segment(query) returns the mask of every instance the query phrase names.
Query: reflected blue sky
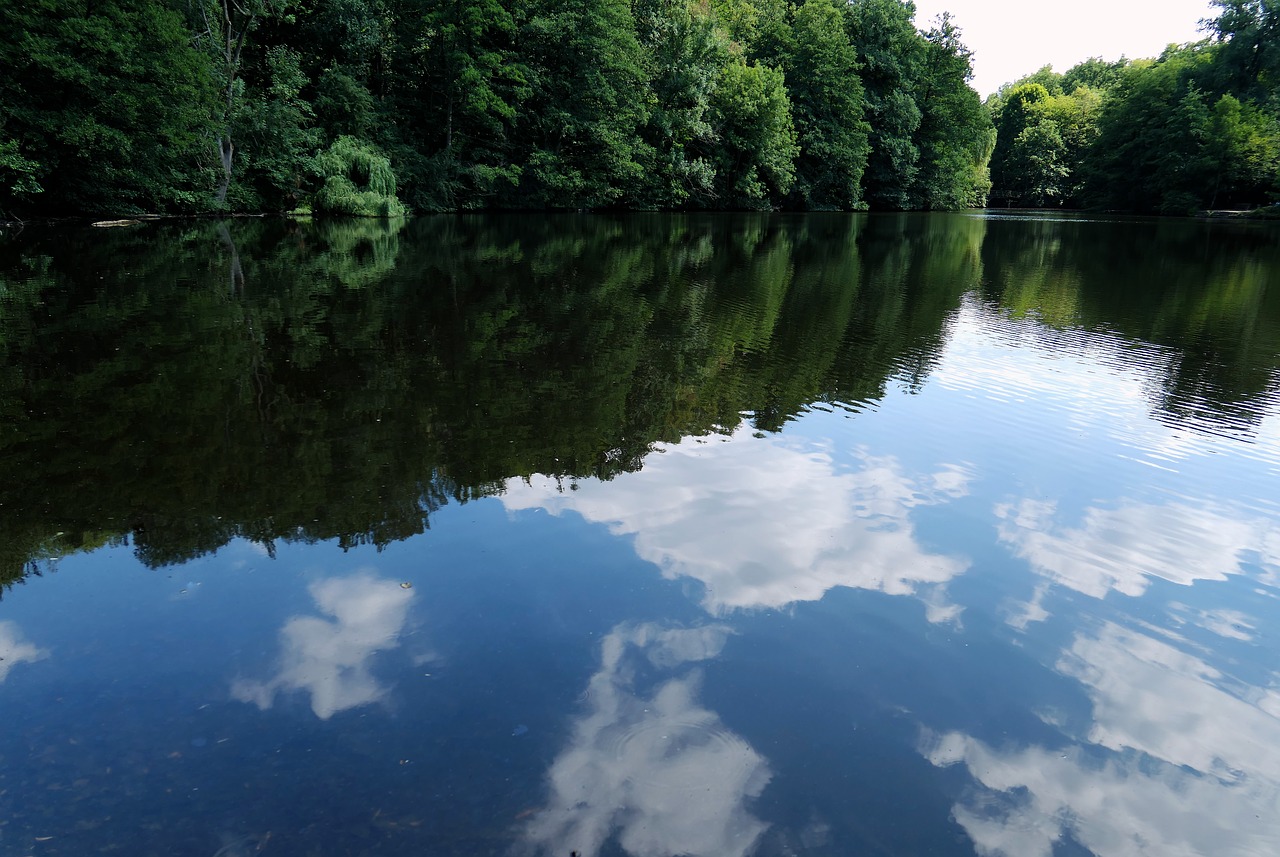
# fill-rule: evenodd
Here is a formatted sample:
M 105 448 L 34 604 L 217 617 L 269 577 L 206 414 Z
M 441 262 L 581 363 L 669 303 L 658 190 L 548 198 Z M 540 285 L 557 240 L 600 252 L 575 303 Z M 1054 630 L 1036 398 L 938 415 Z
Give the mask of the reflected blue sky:
M 1056 844 L 1068 838 L 1099 855 L 1197 854 L 1256 854 L 1269 852 L 1280 835 L 1280 757 L 1280 700 L 1274 688 L 1253 688 L 1225 675 L 1184 650 L 1185 641 L 1173 636 L 1161 639 L 1106 623 L 1093 635 L 1079 634 L 1055 666 L 1060 673 L 1080 681 L 1092 701 L 1092 722 L 1078 735 L 1064 728 L 1067 744 L 1053 748 L 1015 743 L 995 746 L 959 732 L 925 736 L 922 752 L 937 766 L 964 765 L 975 784 L 955 805 L 953 812 L 982 855 L 1051 855 Z M 1042 715 L 1052 722 L 1052 710 Z

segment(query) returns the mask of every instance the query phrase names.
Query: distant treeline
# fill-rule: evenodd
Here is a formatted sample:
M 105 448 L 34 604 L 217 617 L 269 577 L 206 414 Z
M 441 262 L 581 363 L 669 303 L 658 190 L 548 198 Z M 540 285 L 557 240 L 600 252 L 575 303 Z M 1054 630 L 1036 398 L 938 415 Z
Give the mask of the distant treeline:
M 1157 60 L 1087 61 L 1060 75 L 1048 67 L 1003 88 L 986 102 L 999 133 L 991 166 L 991 204 L 1030 207 L 1085 207 L 1124 211 L 1176 214 L 1215 208 L 1250 208 L 1280 199 L 1280 3 L 1275 0 L 1213 0 L 1219 15 L 1207 24 L 1208 39 L 1167 49 Z
M 283 211 L 306 205 L 318 212 L 371 214 L 491 208 L 800 209 L 949 209 L 984 203 L 989 186 L 987 166 L 995 141 L 990 117 L 970 85 L 970 55 L 949 15 L 916 29 L 913 4 L 904 0 L 136 0 L 0 0 L 0 217 L 151 212 Z

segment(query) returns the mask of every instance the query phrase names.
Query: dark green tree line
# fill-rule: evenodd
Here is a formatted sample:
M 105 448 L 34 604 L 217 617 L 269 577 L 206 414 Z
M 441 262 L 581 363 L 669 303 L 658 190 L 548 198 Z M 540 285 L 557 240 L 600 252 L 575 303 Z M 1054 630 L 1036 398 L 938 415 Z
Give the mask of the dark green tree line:
M 393 212 L 506 208 L 795 209 L 948 208 L 983 201 L 989 123 L 969 86 L 969 56 L 953 24 L 921 33 L 905 0 L 305 0 L 0 0 L 0 27 L 14 36 L 0 46 L 0 212 L 7 216 L 294 210 L 380 215 Z
M 1089 207 L 1124 211 L 1184 214 L 1207 209 L 1259 207 L 1280 199 L 1280 16 L 1280 4 L 1272 0 L 1215 0 L 1218 16 L 1203 23 L 1209 37 L 1193 44 L 1170 47 L 1157 59 L 1107 63 L 1091 59 L 1060 75 L 1047 68 L 1004 88 L 987 102 L 999 133 L 992 161 L 993 202 L 1003 205 L 1039 207 Z

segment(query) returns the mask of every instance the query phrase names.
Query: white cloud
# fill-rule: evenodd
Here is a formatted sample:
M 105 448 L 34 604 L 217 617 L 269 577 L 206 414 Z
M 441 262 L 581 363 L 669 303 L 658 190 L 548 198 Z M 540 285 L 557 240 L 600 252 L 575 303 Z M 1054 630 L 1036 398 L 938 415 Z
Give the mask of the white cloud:
M 17 624 L 11 621 L 0 621 L 0 683 L 4 682 L 12 669 L 22 663 L 33 663 L 48 657 L 48 650 L 40 648 L 28 641 Z
M 1000 540 L 1029 562 L 1035 571 L 1062 585 L 1100 599 L 1112 590 L 1131 596 L 1141 595 L 1154 577 L 1187 586 L 1198 580 L 1225 580 L 1229 575 L 1242 573 L 1242 562 L 1259 558 L 1264 566 L 1280 567 L 1280 544 L 1268 521 L 1231 513 L 1224 509 L 1199 508 L 1181 504 L 1146 504 L 1127 501 L 1113 508 L 1087 508 L 1079 526 L 1069 528 L 1058 521 L 1055 503 L 1025 500 L 1017 504 L 1005 504 L 995 507 Z
M 1093 703 L 1094 720 L 1085 738 L 1105 753 L 1076 748 L 1057 752 L 1044 748 L 995 748 L 959 732 L 926 738 L 924 755 L 937 766 L 964 763 L 978 786 L 952 809 L 983 857 L 1050 857 L 1054 843 L 1069 835 L 1100 857 L 1273 854 L 1280 837 L 1280 720 L 1275 691 L 1245 686 L 1170 644 L 1114 625 L 1104 625 L 1096 638 L 1079 634 L 1056 666 L 1064 674 L 1082 681 Z
M 325 579 L 312 584 L 308 589 L 320 612 L 332 618 L 296 615 L 286 621 L 280 633 L 282 650 L 275 676 L 264 682 L 241 679 L 233 683 L 231 694 L 235 699 L 256 704 L 263 710 L 270 708 L 277 693 L 303 689 L 311 695 L 312 711 L 323 720 L 341 711 L 380 700 L 389 691 L 373 677 L 369 664 L 377 652 L 397 648 L 413 593 L 393 581 L 377 578 L 367 571 L 350 577 Z
M 1208 610 L 1198 609 L 1174 602 L 1170 604 L 1171 616 L 1175 622 L 1181 623 L 1188 620 L 1219 636 L 1229 639 L 1248 641 L 1253 640 L 1256 630 L 1253 618 L 1239 611 L 1223 608 Z
M 697 700 L 700 672 L 693 668 L 663 682 L 648 696 L 636 690 L 634 676 L 641 656 L 659 669 L 670 670 L 718 655 L 729 632 L 726 628 L 661 629 L 654 625 L 622 626 L 614 629 L 603 641 L 601 669 L 589 679 L 587 711 L 574 722 L 569 743 L 554 761 L 548 775 L 550 802 L 524 827 L 524 841 L 531 852 L 561 855 L 576 851 L 581 857 L 593 857 L 612 836 L 632 857 L 669 857 L 675 853 L 695 857 L 740 857 L 749 853 L 767 826 L 746 810 L 746 799 L 758 796 L 771 777 L 766 761 Z
M 955 618 L 956 610 L 942 602 L 939 587 L 968 568 L 963 560 L 925 552 L 917 542 L 909 513 L 918 506 L 947 502 L 967 492 L 968 472 L 952 465 L 916 479 L 905 475 L 894 458 L 859 454 L 861 470 L 841 471 L 828 451 L 776 436 L 757 438 L 743 425 L 725 443 L 705 444 L 693 439 L 660 447 L 662 454 L 651 455 L 641 472 L 623 475 L 608 482 L 583 482 L 576 491 L 563 492 L 552 479 L 509 480 L 502 500 L 509 510 L 541 508 L 556 514 L 572 510 L 592 522 L 607 523 L 615 535 L 634 534 L 637 554 L 659 566 L 667 578 L 693 578 L 705 584 L 704 608 L 715 615 L 742 608 L 777 607 L 798 601 L 818 600 L 833 586 L 849 586 L 905 596 L 932 587 L 926 599 L 933 619 Z
M 1043 600 L 1048 591 L 1049 584 L 1043 583 L 1037 586 L 1030 601 L 1026 602 L 1015 602 L 1010 605 L 1010 610 L 1007 620 L 1009 625 L 1019 630 L 1026 630 L 1031 624 L 1041 622 L 1052 616 L 1043 605 Z

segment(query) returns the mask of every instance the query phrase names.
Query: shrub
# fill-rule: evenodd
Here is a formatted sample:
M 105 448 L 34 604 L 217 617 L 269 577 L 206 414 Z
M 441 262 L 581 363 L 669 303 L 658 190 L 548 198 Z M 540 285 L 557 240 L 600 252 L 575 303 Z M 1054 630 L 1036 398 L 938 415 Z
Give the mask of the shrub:
M 313 199 L 313 209 L 318 214 L 338 214 L 377 217 L 398 217 L 406 214 L 405 206 L 396 198 L 396 181 L 389 160 L 370 144 L 350 136 L 340 136 L 326 151 L 317 156 L 316 164 L 324 183 Z

